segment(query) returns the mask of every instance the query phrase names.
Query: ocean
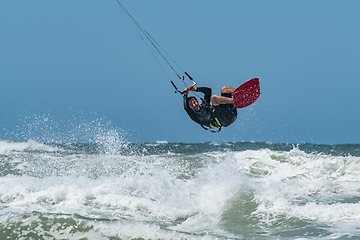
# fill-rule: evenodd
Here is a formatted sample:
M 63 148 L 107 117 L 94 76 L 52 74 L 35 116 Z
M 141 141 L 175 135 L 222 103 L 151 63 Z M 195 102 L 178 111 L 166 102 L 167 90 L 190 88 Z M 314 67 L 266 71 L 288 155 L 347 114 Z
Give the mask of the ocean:
M 199 143 L 192 144 L 163 142 L 147 143 L 128 143 L 120 141 L 102 141 L 90 143 L 43 143 L 38 141 L 16 142 L 2 140 L 0 144 L 0 239 L 151 239 L 360 239 L 360 144 L 331 145 L 259 143 L 255 142 Z

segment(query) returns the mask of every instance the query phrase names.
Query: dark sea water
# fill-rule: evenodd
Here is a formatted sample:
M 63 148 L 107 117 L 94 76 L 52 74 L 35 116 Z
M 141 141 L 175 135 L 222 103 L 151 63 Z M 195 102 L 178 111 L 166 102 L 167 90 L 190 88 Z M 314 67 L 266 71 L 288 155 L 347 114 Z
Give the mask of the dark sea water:
M 360 145 L 352 144 L 347 145 L 285 144 L 246 142 L 212 143 L 189 144 L 161 142 L 142 144 L 117 142 L 77 143 L 42 143 L 30 140 L 25 142 L 0 141 L 0 239 L 360 239 Z

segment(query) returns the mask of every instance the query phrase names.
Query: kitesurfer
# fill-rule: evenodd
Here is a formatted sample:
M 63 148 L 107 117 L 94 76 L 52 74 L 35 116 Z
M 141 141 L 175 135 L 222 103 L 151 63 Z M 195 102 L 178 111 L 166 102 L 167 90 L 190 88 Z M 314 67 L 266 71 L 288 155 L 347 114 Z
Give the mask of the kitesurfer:
M 225 86 L 221 88 L 221 96 L 217 95 L 212 95 L 212 89 L 207 87 L 195 87 L 191 85 L 183 90 L 183 94 L 184 108 L 185 110 L 192 120 L 201 125 L 204 129 L 209 130 L 216 128 L 220 131 L 224 127 L 231 125 L 237 118 L 237 110 L 238 109 L 234 108 L 232 95 L 235 89 L 229 86 Z M 201 105 L 197 100 L 196 97 L 188 97 L 189 91 L 200 92 L 204 94 L 204 98 Z M 205 128 L 208 127 L 209 129 Z

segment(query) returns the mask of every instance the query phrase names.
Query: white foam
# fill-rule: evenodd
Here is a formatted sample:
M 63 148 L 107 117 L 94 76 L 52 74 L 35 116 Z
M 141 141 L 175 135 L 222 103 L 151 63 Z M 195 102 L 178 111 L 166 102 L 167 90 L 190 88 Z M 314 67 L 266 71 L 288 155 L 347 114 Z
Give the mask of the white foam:
M 48 145 L 36 142 L 32 140 L 28 140 L 27 142 L 20 142 L 4 141 L 0 141 L 0 153 L 5 154 L 11 152 L 22 152 L 27 150 L 44 151 L 57 151 L 61 150 L 55 147 L 52 147 Z
M 255 206 L 248 218 L 252 218 L 257 228 L 271 228 L 272 224 L 280 219 L 294 219 L 324 225 L 336 232 L 353 227 L 360 229 L 360 216 L 358 175 L 360 175 L 360 158 L 348 156 L 344 157 L 319 154 L 308 154 L 295 148 L 288 152 L 271 151 L 267 149 L 236 152 L 215 152 L 190 156 L 170 155 L 131 156 L 111 155 L 73 155 L 59 156 L 37 155 L 34 163 L 27 160 L 21 170 L 34 168 L 33 175 L 8 175 L 0 178 L 0 200 L 3 204 L 1 214 L 38 211 L 44 213 L 78 214 L 85 217 L 112 219 L 120 222 L 110 223 L 116 228 L 129 227 L 116 236 L 124 236 L 154 238 L 160 234 L 164 239 L 178 236 L 189 237 L 185 232 L 195 234 L 190 236 L 202 237 L 206 234 L 223 234 L 222 223 L 231 209 L 237 206 L 238 201 L 244 201 L 244 205 Z M 116 234 L 113 228 L 99 225 L 97 230 L 109 234 Z M 13 147 L 14 143 L 4 143 Z M 16 151 L 24 151 L 24 146 Z M 37 143 L 29 143 L 34 145 L 39 149 Z M 246 195 L 252 197 L 242 199 Z
M 360 161 L 359 157 L 350 157 L 332 156 L 321 154 L 308 154 L 296 148 L 289 152 L 276 152 L 268 150 L 248 151 L 238 153 L 234 155 L 240 167 L 247 170 L 250 175 L 255 176 L 249 183 L 256 192 L 255 196 L 258 204 L 258 208 L 254 214 L 260 216 L 264 222 L 271 225 L 273 221 L 284 216 L 288 218 L 294 218 L 305 221 L 313 221 L 319 224 L 324 224 L 330 226 L 336 226 L 348 223 L 360 229 L 360 209 L 358 201 L 360 197 L 358 181 Z M 357 201 L 353 204 L 351 201 Z

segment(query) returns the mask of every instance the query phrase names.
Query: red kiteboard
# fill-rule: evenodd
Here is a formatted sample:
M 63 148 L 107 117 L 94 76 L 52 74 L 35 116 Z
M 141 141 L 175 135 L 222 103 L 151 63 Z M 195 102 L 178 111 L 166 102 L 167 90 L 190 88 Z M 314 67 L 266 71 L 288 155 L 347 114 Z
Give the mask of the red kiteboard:
M 260 95 L 260 89 L 259 78 L 254 78 L 244 83 L 237 88 L 235 90 L 233 94 L 234 106 L 236 108 L 243 108 L 248 106 L 255 102 L 259 97 Z

